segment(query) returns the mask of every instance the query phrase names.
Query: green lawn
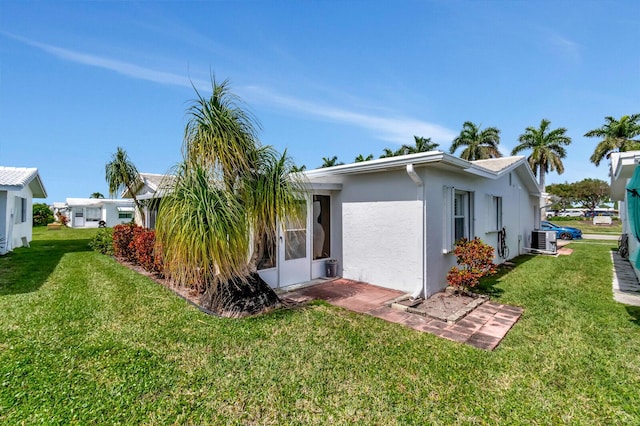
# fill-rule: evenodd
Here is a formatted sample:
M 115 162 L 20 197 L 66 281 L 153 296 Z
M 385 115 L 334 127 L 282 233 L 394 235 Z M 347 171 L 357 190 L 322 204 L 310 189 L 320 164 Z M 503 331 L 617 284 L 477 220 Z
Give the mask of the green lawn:
M 566 219 L 562 220 L 557 220 L 557 218 L 550 218 L 547 220 L 560 226 L 571 226 L 580 229 L 583 233 L 590 234 L 611 234 L 620 235 L 622 232 L 622 224 L 620 220 L 613 221 L 612 225 L 593 225 L 593 220 L 582 220 L 578 218 L 571 220 Z
M 494 352 L 483 351 L 317 302 L 304 308 L 278 311 L 261 317 L 236 320 L 209 317 L 155 283 L 117 264 L 113 259 L 88 251 L 86 243 L 93 231 L 37 229 L 31 249 L 18 249 L 0 260 L 0 423 L 7 424 L 202 424 L 253 423 L 264 424 L 353 423 L 394 424 L 640 424 L 640 310 L 612 302 L 610 250 L 614 245 L 582 243 L 574 245 L 574 255 L 555 258 L 526 256 L 517 260 L 517 267 L 486 284 L 494 300 L 525 307 L 524 315 Z

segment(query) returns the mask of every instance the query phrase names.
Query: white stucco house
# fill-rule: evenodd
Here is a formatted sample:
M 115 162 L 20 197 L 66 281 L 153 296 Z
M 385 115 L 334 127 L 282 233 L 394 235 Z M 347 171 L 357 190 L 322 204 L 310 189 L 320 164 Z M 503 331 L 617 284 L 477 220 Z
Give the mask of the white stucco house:
M 134 206 L 132 201 L 127 199 L 108 199 L 86 198 L 66 198 L 65 207 L 57 209 L 68 217 L 68 226 L 74 228 L 96 228 L 102 225 L 110 227 L 125 223 L 131 222 L 134 218 Z M 58 205 L 61 203 L 53 203 Z
M 530 247 L 532 230 L 539 228 L 541 210 L 540 189 L 525 157 L 519 156 L 469 162 L 439 151 L 428 152 L 319 169 L 304 172 L 311 194 L 307 200 L 307 219 L 303 223 L 285 222 L 271 257 L 261 264 L 260 276 L 273 287 L 283 287 L 325 276 L 327 259 L 336 259 L 338 263 L 337 273 L 344 277 L 427 297 L 446 287 L 446 273 L 456 262 L 451 252 L 457 239 L 478 237 L 497 249 L 499 231 L 504 228 L 509 259 L 524 253 L 524 248 Z M 507 260 L 496 255 L 496 263 Z
M 4 254 L 16 247 L 26 246 L 32 239 L 32 225 L 33 221 L 32 214 L 33 198 L 46 198 L 47 194 L 37 169 L 33 168 L 4 167 L 0 166 L 0 255 Z
M 640 163 L 640 151 L 629 151 L 625 152 L 611 153 L 610 160 L 611 197 L 613 201 L 618 201 L 618 207 L 620 219 L 622 223 L 622 233 L 627 234 L 629 249 L 631 263 L 634 269 L 635 274 L 640 278 L 640 270 L 633 258 L 638 256 L 640 248 L 640 235 L 635 235 L 634 228 L 634 223 L 637 223 L 640 218 L 631 217 L 628 209 L 629 197 L 634 195 L 627 190 L 627 186 L 634 175 Z
M 446 273 L 456 262 L 452 252 L 456 240 L 462 237 L 472 238 L 476 236 L 497 249 L 499 231 L 504 228 L 508 253 L 503 259 L 496 253 L 495 261 L 499 263 L 524 253 L 531 244 L 531 231 L 539 228 L 542 206 L 540 189 L 526 159 L 520 156 L 470 162 L 439 151 L 435 151 L 306 171 L 302 176 L 309 188 L 306 219 L 301 222 L 284 220 L 276 243 L 259 263 L 259 275 L 274 288 L 281 288 L 327 276 L 327 260 L 337 260 L 337 274 L 344 277 L 427 297 L 446 287 Z M 135 192 L 140 200 L 158 200 L 170 190 L 171 176 L 141 173 L 142 184 Z M 146 207 L 146 227 L 154 228 L 157 211 L 157 203 Z M 126 190 L 122 198 L 130 198 Z
M 140 173 L 140 184 L 134 190 L 137 199 L 143 206 L 144 216 L 144 222 L 138 210 L 135 211 L 135 223 L 148 229 L 154 229 L 157 216 L 160 199 L 165 192 L 170 189 L 174 179 L 174 175 L 168 175 L 149 173 Z M 128 189 L 125 189 L 121 195 L 124 199 L 131 199 L 132 195 Z

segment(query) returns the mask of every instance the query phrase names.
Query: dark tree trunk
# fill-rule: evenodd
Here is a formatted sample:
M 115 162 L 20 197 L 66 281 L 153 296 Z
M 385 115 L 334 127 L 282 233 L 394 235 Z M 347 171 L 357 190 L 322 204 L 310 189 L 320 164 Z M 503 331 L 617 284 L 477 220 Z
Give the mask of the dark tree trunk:
M 265 281 L 261 279 L 257 273 L 251 273 L 249 276 L 233 278 L 229 281 L 210 284 L 201 297 L 201 305 L 205 308 L 215 313 L 224 317 L 241 317 L 259 314 L 281 306 L 281 302 L 278 296 Z

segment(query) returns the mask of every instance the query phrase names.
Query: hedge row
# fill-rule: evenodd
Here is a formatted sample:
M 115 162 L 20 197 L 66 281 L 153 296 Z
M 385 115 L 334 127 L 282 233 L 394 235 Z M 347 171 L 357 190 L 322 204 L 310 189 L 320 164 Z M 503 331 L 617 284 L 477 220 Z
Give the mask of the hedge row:
M 150 272 L 162 272 L 162 266 L 161 257 L 156 253 L 155 246 L 155 231 L 143 228 L 134 224 L 116 225 L 113 229 L 113 250 L 116 257 L 123 259 L 138 265 Z

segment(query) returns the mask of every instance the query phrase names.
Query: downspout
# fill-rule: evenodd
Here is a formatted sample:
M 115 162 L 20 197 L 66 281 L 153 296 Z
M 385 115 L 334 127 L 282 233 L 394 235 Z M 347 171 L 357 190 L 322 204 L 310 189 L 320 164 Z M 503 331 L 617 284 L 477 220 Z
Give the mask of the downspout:
M 424 193 L 424 185 L 422 180 L 415 171 L 413 164 L 406 164 L 406 171 L 409 176 L 416 185 L 417 187 L 417 200 L 421 202 L 421 208 L 418 212 L 418 219 L 420 223 L 420 237 L 418 254 L 419 253 L 418 265 L 421 267 L 422 281 L 421 285 L 412 294 L 412 298 L 418 298 L 422 294 L 426 300 L 427 294 L 426 254 L 426 209 Z

